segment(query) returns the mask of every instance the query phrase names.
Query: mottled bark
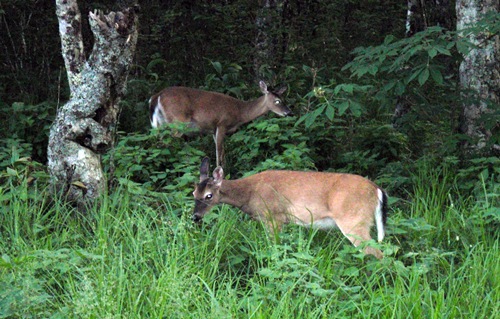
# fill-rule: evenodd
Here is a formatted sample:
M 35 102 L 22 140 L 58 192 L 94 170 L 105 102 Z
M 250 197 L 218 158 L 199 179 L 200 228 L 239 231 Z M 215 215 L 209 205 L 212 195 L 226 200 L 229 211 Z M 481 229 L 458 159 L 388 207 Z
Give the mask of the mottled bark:
M 492 11 L 499 12 L 499 0 L 458 0 L 456 4 L 457 18 L 457 31 L 463 31 L 459 34 L 476 46 L 469 53 L 465 55 L 459 69 L 460 83 L 464 96 L 464 103 L 460 130 L 471 139 L 463 145 L 466 153 L 486 152 L 489 148 L 485 149 L 492 134 L 493 130 L 485 126 L 483 121 L 490 111 L 487 103 L 499 104 L 500 100 L 500 40 L 498 35 L 491 36 L 486 29 L 482 32 L 470 32 L 467 28 L 477 23 L 485 13 Z M 492 149 L 498 149 L 497 145 L 491 145 Z
M 56 13 L 58 17 L 59 25 L 59 30 L 62 47 L 62 53 L 65 64 L 71 95 L 72 97 L 74 94 L 74 90 L 78 87 L 80 73 L 84 65 L 85 59 L 82 35 L 81 31 L 82 27 L 81 15 L 78 6 L 77 1 L 66 1 L 56 0 Z
M 83 51 L 79 13 L 76 0 L 56 0 L 63 54 L 66 65 L 71 92 L 70 100 L 59 109 L 50 131 L 48 151 L 48 168 L 56 191 L 81 207 L 101 195 L 106 190 L 106 180 L 102 169 L 100 155 L 113 147 L 113 136 L 119 110 L 119 100 L 123 96 L 126 86 L 126 80 L 135 50 L 137 38 L 137 17 L 133 9 L 127 9 L 122 12 L 112 12 L 106 15 L 99 13 L 90 13 L 89 20 L 94 37 L 93 50 L 87 61 Z

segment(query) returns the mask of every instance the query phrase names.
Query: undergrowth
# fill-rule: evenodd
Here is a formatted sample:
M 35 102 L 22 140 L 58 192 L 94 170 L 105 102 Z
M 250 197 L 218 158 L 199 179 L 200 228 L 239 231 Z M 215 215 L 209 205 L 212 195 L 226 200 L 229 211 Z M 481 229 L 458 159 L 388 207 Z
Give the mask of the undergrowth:
M 483 192 L 464 196 L 450 168 L 433 169 L 424 165 L 410 176 L 413 187 L 407 200 L 392 199 L 387 235 L 382 246 L 386 257 L 379 261 L 358 251 L 338 231 L 318 232 L 290 225 L 285 228 L 277 241 L 268 239 L 262 225 L 226 205 L 214 209 L 200 228 L 191 222 L 192 197 L 132 192 L 125 183 L 84 215 L 48 197 L 42 180 L 27 182 L 21 166 L 11 168 L 1 193 L 0 222 L 0 318 L 333 318 L 494 318 L 499 316 L 500 281 L 497 275 L 500 271 L 498 186 L 490 180 L 477 180 Z

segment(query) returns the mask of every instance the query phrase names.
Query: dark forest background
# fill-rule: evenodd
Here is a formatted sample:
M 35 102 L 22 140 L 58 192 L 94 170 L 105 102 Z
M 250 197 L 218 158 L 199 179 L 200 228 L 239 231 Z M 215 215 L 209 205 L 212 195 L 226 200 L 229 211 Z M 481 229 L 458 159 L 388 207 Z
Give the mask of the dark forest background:
M 135 59 L 128 82 L 128 94 L 123 100 L 115 150 L 103 158 L 111 180 L 144 185 L 150 189 L 176 189 L 193 181 L 201 156 L 215 157 L 212 138 L 208 136 L 191 139 L 189 143 L 170 137 L 168 129 L 150 133 L 147 101 L 151 95 L 168 86 L 181 85 L 222 92 L 244 100 L 259 97 L 258 80 L 262 79 L 272 86 L 287 85 L 285 100 L 296 115 L 291 118 L 280 118 L 271 114 L 249 124 L 226 140 L 226 158 L 232 178 L 269 168 L 309 169 L 347 171 L 377 179 L 394 194 L 404 195 L 409 185 L 409 173 L 424 162 L 468 171 L 464 175 L 493 172 L 497 159 L 483 153 L 473 166 L 459 146 L 467 139 L 460 133 L 460 119 L 463 103 L 459 88 L 458 68 L 464 44 L 456 38 L 454 2 L 421 8 L 420 25 L 414 24 L 408 29 L 407 3 L 399 1 L 348 0 L 328 1 L 309 0 L 275 1 L 266 12 L 258 1 L 239 0 L 235 1 L 152 1 L 140 3 L 140 32 Z M 54 1 L 6 1 L 0 5 L 0 109 L 3 125 L 0 141 L 2 167 L 10 166 L 18 158 L 28 157 L 45 165 L 48 131 L 58 107 L 68 99 L 69 92 L 63 63 Z M 88 13 L 92 10 L 116 10 L 128 5 L 127 1 L 80 1 L 85 52 L 91 52 L 93 41 L 88 25 Z M 259 43 L 259 35 L 263 31 L 267 37 L 265 49 Z M 499 118 L 492 114 L 489 120 L 494 123 Z M 499 137 L 494 136 L 489 143 L 495 143 Z M 473 184 L 466 182 L 469 191 Z

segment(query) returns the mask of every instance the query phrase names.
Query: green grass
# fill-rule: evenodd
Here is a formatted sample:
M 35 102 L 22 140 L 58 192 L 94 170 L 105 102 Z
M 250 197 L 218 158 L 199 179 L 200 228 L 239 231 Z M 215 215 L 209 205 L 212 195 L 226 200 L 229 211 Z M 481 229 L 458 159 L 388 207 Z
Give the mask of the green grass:
M 405 206 L 394 205 L 389 217 L 388 234 L 382 246 L 387 256 L 381 261 L 361 254 L 338 232 L 314 232 L 295 226 L 286 226 L 277 243 L 268 239 L 261 224 L 249 220 L 236 210 L 225 206 L 213 210 L 201 228 L 190 222 L 192 203 L 191 198 L 173 203 L 152 196 L 134 195 L 122 190 L 104 199 L 100 205 L 81 215 L 56 201 L 49 204 L 45 193 L 26 188 L 25 184 L 1 189 L 0 228 L 0 318 L 500 318 L 500 260 L 498 219 L 487 219 L 498 200 L 498 194 L 486 200 L 460 197 L 449 182 L 451 174 L 442 171 L 433 172 L 429 169 L 415 174 L 411 199 Z

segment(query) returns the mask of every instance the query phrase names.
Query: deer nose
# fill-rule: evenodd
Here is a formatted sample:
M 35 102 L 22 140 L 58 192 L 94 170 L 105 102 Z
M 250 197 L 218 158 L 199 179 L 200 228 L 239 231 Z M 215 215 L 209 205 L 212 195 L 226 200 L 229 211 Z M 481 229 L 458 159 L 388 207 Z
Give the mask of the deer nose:
M 193 222 L 198 223 L 200 223 L 202 219 L 202 216 L 201 216 L 197 214 L 193 214 L 192 217 Z
M 294 115 L 292 111 L 293 110 L 288 109 L 290 110 L 288 110 L 284 112 L 284 116 L 293 116 Z

